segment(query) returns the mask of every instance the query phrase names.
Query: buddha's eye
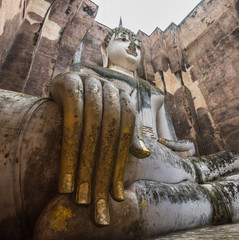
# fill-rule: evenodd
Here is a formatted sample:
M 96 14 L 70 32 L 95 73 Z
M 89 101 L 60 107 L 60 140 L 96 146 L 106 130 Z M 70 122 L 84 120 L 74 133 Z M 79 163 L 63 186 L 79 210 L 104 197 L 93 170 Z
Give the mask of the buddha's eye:
M 121 37 L 122 41 L 127 41 L 128 40 L 128 36 L 126 34 L 122 34 Z
M 141 42 L 137 40 L 135 40 L 134 43 L 139 50 L 141 49 Z

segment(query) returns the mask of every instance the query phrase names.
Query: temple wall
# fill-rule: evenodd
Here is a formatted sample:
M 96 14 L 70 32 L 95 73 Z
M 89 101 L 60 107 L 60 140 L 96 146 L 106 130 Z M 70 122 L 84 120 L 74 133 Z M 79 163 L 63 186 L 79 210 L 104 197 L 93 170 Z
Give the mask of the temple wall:
M 239 151 L 238 145 L 239 141 L 239 101 L 238 93 L 239 49 L 238 32 L 239 0 L 203 0 L 178 26 L 173 23 L 163 32 L 158 28 L 149 36 L 141 31 L 137 33 L 143 43 L 142 58 L 138 72 L 139 77 L 143 78 L 162 89 L 165 93 L 172 119 L 179 139 L 190 138 L 194 140 L 201 154 L 213 153 L 225 149 L 231 149 Z M 110 29 L 94 20 L 99 7 L 89 0 L 68 0 L 64 1 L 56 0 L 7 1 L 1 0 L 0 5 L 0 15 L 2 19 L 0 29 L 0 88 L 22 92 L 32 95 L 39 96 L 47 95 L 49 80 L 61 71 L 66 71 L 71 63 L 82 62 L 98 65 L 102 65 L 100 49 L 100 44 Z M 7 12 L 11 9 L 11 14 Z
M 96 22 L 94 22 L 83 40 L 79 46 L 75 55 L 75 57 L 73 63 L 77 63 L 81 62 L 100 66 L 103 66 L 103 63 L 101 55 L 101 44 L 104 40 L 105 37 L 110 30 L 110 28 Z
M 201 129 L 201 136 L 205 144 L 207 152 L 212 152 L 223 149 L 228 148 L 238 151 L 239 133 L 239 123 L 238 119 L 239 115 L 239 100 L 238 96 L 239 88 L 237 83 L 238 79 L 239 44 L 238 37 L 239 24 L 238 17 L 238 1 L 206 1 L 199 7 L 203 9 L 195 14 L 201 21 L 201 25 L 195 16 L 195 25 L 200 33 L 194 41 L 186 41 L 185 35 L 188 30 L 189 18 L 180 27 L 180 31 L 184 53 L 185 61 L 188 66 L 186 70 L 184 84 L 190 89 L 197 114 L 198 122 Z M 206 14 L 206 10 L 211 14 Z M 222 10 L 218 11 L 217 7 Z
M 187 66 L 186 71 L 183 75 L 184 84 L 190 89 L 194 103 L 201 132 L 201 137 L 203 138 L 207 152 L 211 152 L 225 148 L 231 148 L 238 151 L 239 133 L 238 125 L 239 121 L 239 100 L 238 96 L 239 88 L 237 83 L 239 79 L 238 70 L 239 53 L 238 49 L 239 45 L 238 36 L 239 27 L 238 14 L 238 1 L 229 0 L 223 1 L 205 1 L 196 8 L 191 14 L 179 27 L 179 33 L 183 50 L 184 60 Z M 194 40 L 192 36 L 196 36 Z
M 0 66 L 1 66 L 12 44 L 15 37 L 15 34 L 20 26 L 21 23 L 23 19 L 24 9 L 24 1 L 22 0 L 1 0 L 0 3 L 0 55 Z
M 157 28 L 150 36 L 151 41 L 152 61 L 153 66 L 156 73 L 155 78 L 156 85 L 163 90 L 166 94 L 170 110 L 176 130 L 177 134 L 179 138 L 194 138 L 199 145 L 200 154 L 210 153 L 230 148 L 238 151 L 239 133 L 239 123 L 238 119 L 239 115 L 239 100 L 237 95 L 238 91 L 238 67 L 239 53 L 238 48 L 239 44 L 238 37 L 238 1 L 232 0 L 215 1 L 204 0 L 191 12 L 179 26 L 172 24 L 163 32 Z M 178 104 L 181 100 L 185 100 L 179 106 Z M 188 89 L 191 95 L 187 94 Z M 193 104 L 186 104 L 191 101 Z
M 31 0 L 26 10 L 25 16 L 20 25 L 19 29 L 15 35 L 14 41 L 5 60 L 0 69 L 0 88 L 40 96 L 44 95 L 47 90 L 48 83 L 51 78 L 58 73 L 66 70 L 71 63 L 77 48 L 93 23 L 98 7 L 90 1 L 86 0 L 68 0 L 64 1 L 56 0 Z

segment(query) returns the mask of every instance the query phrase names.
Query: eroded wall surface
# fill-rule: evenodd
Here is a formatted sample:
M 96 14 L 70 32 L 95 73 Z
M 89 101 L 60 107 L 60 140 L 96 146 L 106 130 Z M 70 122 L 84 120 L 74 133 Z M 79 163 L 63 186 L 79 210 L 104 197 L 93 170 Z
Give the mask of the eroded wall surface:
M 238 83 L 239 61 L 239 0 L 202 0 L 198 6 L 188 15 L 180 25 L 171 24 L 164 32 L 158 28 L 149 36 L 139 30 L 138 35 L 143 43 L 141 64 L 137 72 L 139 76 L 157 86 L 164 91 L 176 131 L 179 139 L 192 138 L 197 145 L 198 152 L 206 154 L 228 149 L 239 151 L 239 101 L 238 97 L 239 87 Z M 108 27 L 94 21 L 99 6 L 88 0 L 33 0 L 29 1 L 19 0 L 1 0 L 0 5 L 0 13 L 6 13 L 0 15 L 2 19 L 0 27 L 0 39 L 2 44 L 0 48 L 0 88 L 22 92 L 37 96 L 47 96 L 49 81 L 57 74 L 68 69 L 70 63 L 83 62 L 102 66 L 100 45 L 106 34 L 110 31 Z M 11 14 L 7 12 L 12 8 Z
M 183 78 L 184 84 L 191 92 L 197 114 L 198 123 L 200 127 L 203 140 L 207 152 L 212 152 L 226 148 L 230 148 L 238 151 L 239 135 L 239 87 L 236 83 L 239 79 L 239 27 L 238 8 L 239 2 L 234 0 L 227 0 L 225 1 L 204 1 L 179 28 L 179 33 L 183 51 L 184 60 L 186 64 L 186 72 L 183 72 Z M 191 38 L 195 35 L 195 39 Z M 193 24 L 196 27 L 192 28 Z
M 174 32 L 175 36 L 172 35 L 166 42 L 175 43 L 170 47 L 172 52 L 168 55 L 169 63 L 169 67 L 166 72 L 160 65 L 155 71 L 163 71 L 163 79 L 158 77 L 158 86 L 166 91 L 168 96 L 173 95 L 170 106 L 177 133 L 179 137 L 191 137 L 199 143 L 201 153 L 210 153 L 228 148 L 239 151 L 239 100 L 238 96 L 239 88 L 238 84 L 239 62 L 239 41 L 238 1 L 232 0 L 215 1 L 205 0 L 197 7 L 192 12 L 174 31 L 170 28 L 165 31 L 168 37 L 169 32 Z M 151 38 L 154 45 L 156 37 L 152 33 Z M 177 107 L 179 100 L 183 100 L 181 105 Z M 153 58 L 153 63 L 156 65 L 157 58 Z M 157 48 L 152 48 L 152 50 L 157 52 Z M 191 96 L 186 93 L 189 89 Z M 178 52 L 172 53 L 173 49 Z M 189 102 L 192 102 L 191 108 Z
M 49 80 L 56 74 L 66 70 L 71 63 L 77 48 L 91 26 L 97 12 L 98 6 L 87 0 L 67 0 L 63 1 L 59 0 L 31 0 L 25 11 L 25 16 L 16 34 L 10 50 L 4 60 L 0 70 L 0 88 L 40 96 L 44 95 L 47 90 Z
M 24 4 L 25 4 L 24 0 L 1 0 L 0 3 L 0 66 L 1 66 L 8 52 L 15 37 L 15 35 L 22 22 L 24 14 Z

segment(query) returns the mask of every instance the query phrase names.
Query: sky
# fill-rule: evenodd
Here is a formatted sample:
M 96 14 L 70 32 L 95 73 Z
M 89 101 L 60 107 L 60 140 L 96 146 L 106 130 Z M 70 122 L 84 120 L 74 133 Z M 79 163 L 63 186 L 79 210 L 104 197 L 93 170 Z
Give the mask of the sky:
M 201 0 L 91 0 L 99 6 L 99 9 L 95 20 L 98 22 L 111 28 L 117 27 L 119 23 L 120 15 L 122 18 L 123 26 L 131 30 L 136 33 L 140 30 L 149 35 L 158 27 L 163 31 L 173 22 L 178 25 L 193 9 Z

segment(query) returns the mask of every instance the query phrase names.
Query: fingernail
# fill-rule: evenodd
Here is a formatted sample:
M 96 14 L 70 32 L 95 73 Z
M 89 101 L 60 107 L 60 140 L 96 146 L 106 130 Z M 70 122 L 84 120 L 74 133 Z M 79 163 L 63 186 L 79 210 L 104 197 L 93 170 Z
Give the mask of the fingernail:
M 95 219 L 96 223 L 102 225 L 109 225 L 110 221 L 109 210 L 108 205 L 105 199 L 99 199 L 96 204 L 96 208 Z
M 90 187 L 88 183 L 86 181 L 85 183 L 81 183 L 79 187 L 77 188 L 76 197 L 76 202 L 79 204 L 90 204 L 91 200 L 90 195 Z
M 159 139 L 159 143 L 163 144 L 161 145 L 166 145 L 166 141 L 163 139 Z
M 150 155 L 150 151 L 149 150 L 146 146 L 143 140 L 141 139 L 139 139 L 138 141 L 138 145 L 136 142 L 136 146 L 134 148 L 134 152 L 136 156 L 136 157 L 141 158 L 145 158 L 149 156 Z
M 117 201 L 123 201 L 124 199 L 124 186 L 122 182 L 120 181 L 118 181 L 114 186 L 114 190 L 113 188 L 114 194 L 114 199 Z
M 62 181 L 60 178 L 59 182 L 58 189 L 60 193 L 72 193 L 74 189 L 74 185 L 73 176 L 70 174 L 65 174 L 63 178 L 62 177 Z

